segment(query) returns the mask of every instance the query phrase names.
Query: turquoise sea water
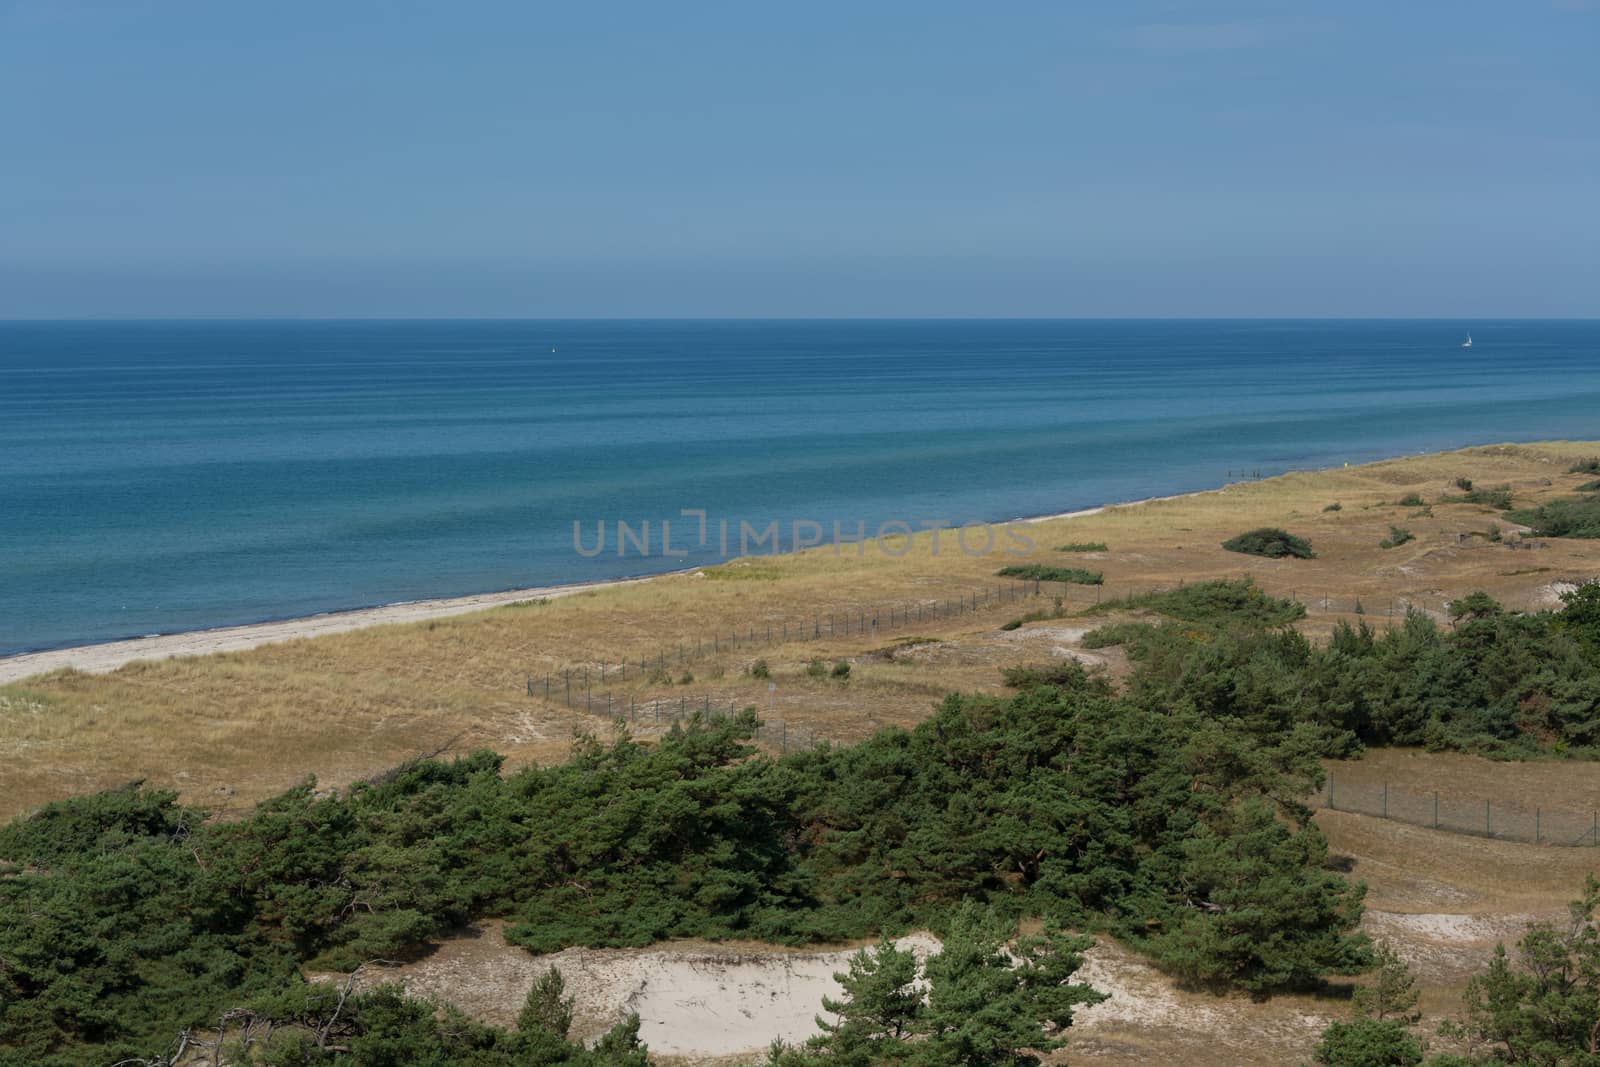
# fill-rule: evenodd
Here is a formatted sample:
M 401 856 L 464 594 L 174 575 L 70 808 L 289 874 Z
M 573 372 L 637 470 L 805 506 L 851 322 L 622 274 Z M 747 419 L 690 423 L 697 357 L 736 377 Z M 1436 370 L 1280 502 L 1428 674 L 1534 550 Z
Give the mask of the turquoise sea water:
M 1267 474 L 1492 441 L 1600 437 L 1600 322 L 1251 321 L 433 322 L 0 322 L 0 654 L 399 601 L 665 570 L 685 560 L 616 552 L 614 521 L 642 522 L 674 519 L 674 546 L 695 540 L 679 509 L 704 508 L 713 524 L 817 522 L 821 527 L 1002 519 L 1219 485 L 1241 469 Z M 573 550 L 576 519 L 591 551 L 600 519 L 613 530 L 605 552 L 588 558 Z

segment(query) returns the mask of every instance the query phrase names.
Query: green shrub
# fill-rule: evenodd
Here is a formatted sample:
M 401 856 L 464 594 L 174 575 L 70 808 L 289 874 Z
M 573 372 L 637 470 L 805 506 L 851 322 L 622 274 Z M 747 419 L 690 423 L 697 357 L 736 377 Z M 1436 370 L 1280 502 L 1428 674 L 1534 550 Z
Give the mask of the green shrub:
M 1530 527 L 1534 535 L 1542 537 L 1600 538 L 1600 496 L 1559 498 L 1534 508 L 1511 512 L 1508 517 L 1513 521 Z
M 1491 507 L 1500 510 L 1509 510 L 1513 505 L 1512 492 L 1509 484 L 1490 488 L 1482 488 L 1470 489 L 1462 495 L 1447 495 L 1440 498 L 1440 503 L 1465 503 Z
M 764 658 L 755 661 L 750 667 L 748 672 L 751 677 L 759 679 L 766 679 L 770 677 L 770 666 Z
M 1427 506 L 1427 502 L 1416 492 L 1412 492 L 1396 501 L 1396 506 L 1411 507 L 1423 507 Z
M 1342 510 L 1342 504 L 1336 501 L 1325 506 L 1322 510 L 1324 513 L 1331 512 L 1338 512 Z
M 1061 596 L 1055 596 L 1051 608 L 1034 610 L 1007 622 L 999 628 L 1003 631 L 1013 631 L 1028 623 L 1051 619 L 1058 619 L 1064 617 L 1067 613 L 1064 600 Z
M 1408 530 L 1391 524 L 1389 537 L 1379 542 L 1381 548 L 1388 549 L 1400 546 L 1415 539 L 1414 534 Z
M 1580 474 L 1578 473 L 1600 474 L 1600 457 L 1591 457 L 1574 463 L 1569 469 L 1568 473 Z
M 690 685 L 695 681 L 695 677 L 693 673 L 686 670 L 681 676 L 678 681 L 678 685 Z
M 1450 602 L 1449 615 L 1452 620 L 1471 619 L 1485 619 L 1504 614 L 1504 607 L 1487 593 L 1480 590 L 1472 593 L 1465 597 Z
M 1309 541 L 1275 527 L 1262 527 L 1243 533 L 1222 543 L 1222 547 L 1230 551 L 1270 558 L 1291 557 L 1305 559 L 1316 558 Z
M 1584 646 L 1592 657 L 1600 661 L 1600 580 L 1591 580 L 1581 584 L 1575 589 L 1562 594 L 1563 608 L 1553 624 L 1563 632 L 1571 635 Z
M 1149 635 L 1155 629 L 1147 623 L 1124 622 L 1111 624 L 1091 630 L 1081 640 L 1082 647 L 1091 650 L 1120 645 L 1132 644 Z
M 1184 585 L 1174 589 L 1140 594 L 1096 605 L 1090 611 L 1102 614 L 1129 608 L 1144 608 L 1178 620 L 1222 627 L 1227 626 L 1269 627 L 1291 623 L 1305 617 L 1305 607 L 1296 601 L 1269 596 L 1248 578 L 1240 579 L 1221 579 Z
M 1600 491 L 1600 480 L 1595 480 L 1579 485 L 1576 491 L 1587 492 L 1595 492 Z
M 851 674 L 851 664 L 847 661 L 842 659 L 835 662 L 832 669 L 831 674 L 833 678 L 841 680 L 848 679 Z
M 1473 488 L 1473 483 L 1472 479 L 1464 477 L 1459 477 L 1454 480 L 1454 485 L 1459 489 L 1465 492 L 1470 492 Z
M 807 665 L 805 672 L 809 677 L 816 678 L 822 678 L 826 676 L 828 670 L 827 666 L 821 658 L 817 657 L 810 660 Z
M 1058 546 L 1055 550 L 1061 552 L 1104 552 L 1108 550 L 1107 544 L 1103 542 L 1073 542 Z
M 1328 1067 L 1414 1067 L 1422 1063 L 1424 1054 L 1420 1044 L 1400 1022 L 1361 1018 L 1345 1022 L 1335 1022 L 1325 1029 L 1315 1052 L 1315 1062 Z
M 1077 568 L 1068 568 L 1054 567 L 1036 564 L 1012 565 L 1002 568 L 997 572 L 998 576 L 1026 580 L 1069 583 L 1091 585 L 1100 585 L 1103 581 L 1103 573 Z

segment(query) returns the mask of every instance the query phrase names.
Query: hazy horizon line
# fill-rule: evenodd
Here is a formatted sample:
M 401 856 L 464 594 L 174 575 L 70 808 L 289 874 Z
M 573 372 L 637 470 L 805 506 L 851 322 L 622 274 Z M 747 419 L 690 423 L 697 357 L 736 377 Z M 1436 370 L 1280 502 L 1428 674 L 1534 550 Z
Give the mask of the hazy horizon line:
M 1244 322 L 1267 321 L 1292 322 L 1600 322 L 1600 315 L 1565 315 L 1555 316 L 1495 315 L 1466 317 L 1447 315 L 1218 315 L 711 315 L 495 316 L 475 315 L 152 315 L 0 316 L 0 324 L 53 323 L 358 322 L 822 322 Z

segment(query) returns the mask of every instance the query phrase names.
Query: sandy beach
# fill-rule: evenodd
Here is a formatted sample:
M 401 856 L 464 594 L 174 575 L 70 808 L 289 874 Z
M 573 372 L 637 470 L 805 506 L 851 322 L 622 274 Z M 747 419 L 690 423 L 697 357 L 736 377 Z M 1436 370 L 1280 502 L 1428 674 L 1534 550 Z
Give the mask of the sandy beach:
M 509 590 L 501 592 L 432 599 L 327 613 L 305 617 L 167 634 L 0 657 L 0 685 L 67 667 L 84 673 L 105 673 L 138 660 L 157 660 L 245 650 L 267 644 L 307 638 L 389 624 L 414 623 L 529 601 L 650 582 L 686 571 L 678 570 L 640 577 Z M 1113 508 L 1124 508 L 1221 492 L 1225 487 L 1210 489 L 1015 519 L 991 525 L 1034 524 L 1097 515 Z
M 387 624 L 413 623 L 518 603 L 652 581 L 665 575 L 533 588 L 411 602 L 320 614 L 306 617 L 185 632 L 21 654 L 0 659 L 0 685 L 65 667 L 91 674 L 109 672 L 131 662 L 245 650 L 266 644 L 320 636 Z

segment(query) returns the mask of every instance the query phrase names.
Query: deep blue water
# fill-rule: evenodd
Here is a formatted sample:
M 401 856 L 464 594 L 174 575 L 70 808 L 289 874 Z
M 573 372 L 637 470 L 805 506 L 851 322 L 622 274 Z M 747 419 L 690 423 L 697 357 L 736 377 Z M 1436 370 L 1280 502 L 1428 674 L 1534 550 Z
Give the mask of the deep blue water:
M 1241 468 L 1265 473 L 1494 441 L 1600 436 L 1600 322 L 1195 321 L 417 322 L 0 322 L 0 654 L 398 601 L 670 569 L 683 560 L 615 553 L 614 521 L 652 522 L 673 518 L 675 546 L 698 535 L 678 509 L 695 507 L 737 523 L 859 522 L 1000 519 L 1218 485 Z M 588 559 L 574 551 L 572 522 L 582 520 L 589 550 L 600 519 L 611 527 L 605 553 Z M 1458 347 L 1469 325 L 1475 348 Z

